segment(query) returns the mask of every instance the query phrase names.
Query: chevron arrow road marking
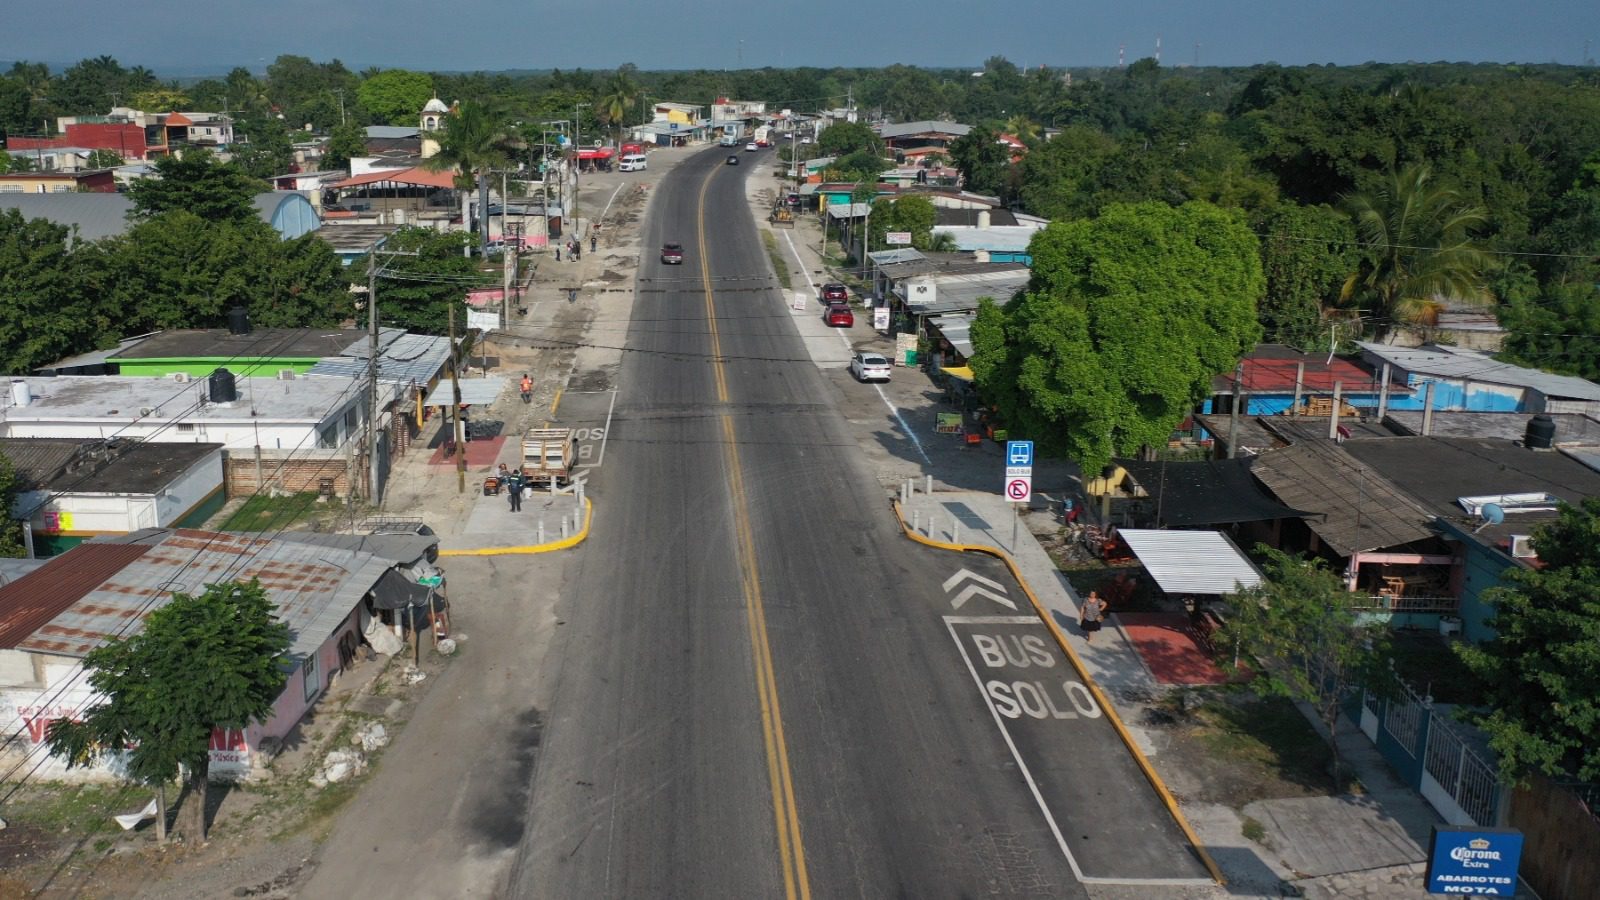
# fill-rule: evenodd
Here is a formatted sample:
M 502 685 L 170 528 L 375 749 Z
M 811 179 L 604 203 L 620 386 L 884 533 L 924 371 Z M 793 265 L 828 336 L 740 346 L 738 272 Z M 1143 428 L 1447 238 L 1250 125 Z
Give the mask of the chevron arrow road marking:
M 963 568 L 953 575 L 943 583 L 943 588 L 948 594 L 965 582 L 971 582 L 952 597 L 952 608 L 959 609 L 970 599 L 975 596 L 985 597 L 1013 610 L 1017 608 L 1012 600 L 1007 596 L 1005 587 L 1000 583 Z

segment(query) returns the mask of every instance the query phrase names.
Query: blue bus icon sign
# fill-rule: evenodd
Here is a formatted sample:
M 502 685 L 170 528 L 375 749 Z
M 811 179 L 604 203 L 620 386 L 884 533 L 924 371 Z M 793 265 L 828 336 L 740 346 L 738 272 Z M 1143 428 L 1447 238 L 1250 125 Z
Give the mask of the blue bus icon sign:
M 1032 466 L 1034 453 L 1034 441 L 1008 441 L 1006 449 L 1006 460 L 1008 466 Z

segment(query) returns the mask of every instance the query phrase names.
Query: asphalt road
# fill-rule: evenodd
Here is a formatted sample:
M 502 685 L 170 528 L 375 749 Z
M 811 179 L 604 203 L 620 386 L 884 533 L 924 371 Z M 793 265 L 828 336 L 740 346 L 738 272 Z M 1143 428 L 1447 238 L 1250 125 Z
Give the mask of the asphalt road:
M 1003 579 L 998 566 L 916 546 L 899 535 L 880 489 L 774 290 L 752 290 L 769 270 L 741 185 L 758 155 L 730 168 L 720 147 L 681 164 L 658 188 L 643 246 L 678 239 L 687 251 L 681 268 L 643 261 L 603 466 L 590 477 L 597 513 L 590 539 L 572 559 L 558 612 L 566 622 L 545 661 L 553 683 L 511 893 L 520 897 L 846 897 L 1085 896 L 941 619 L 949 609 L 940 583 L 961 565 Z

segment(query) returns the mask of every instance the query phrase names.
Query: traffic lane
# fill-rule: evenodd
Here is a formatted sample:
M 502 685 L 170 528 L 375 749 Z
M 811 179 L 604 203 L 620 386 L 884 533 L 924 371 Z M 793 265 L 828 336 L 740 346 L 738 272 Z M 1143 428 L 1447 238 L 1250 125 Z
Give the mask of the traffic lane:
M 887 514 L 887 497 L 869 476 L 841 417 L 826 400 L 822 379 L 801 348 L 791 321 L 771 317 L 783 300 L 773 293 L 757 298 L 717 296 L 716 308 L 748 498 L 767 616 L 811 882 L 819 895 L 902 896 L 1084 896 L 958 657 L 937 615 L 926 614 L 926 598 L 939 592 L 937 553 L 904 541 Z M 715 274 L 748 272 L 766 264 L 745 212 L 743 226 L 729 207 L 711 236 Z
M 669 320 L 630 327 L 606 467 L 594 471 L 594 491 L 607 497 L 563 591 L 564 637 L 561 656 L 550 663 L 556 686 L 532 803 L 534 824 L 513 883 L 515 896 L 776 896 L 783 890 L 772 805 L 719 424 L 704 411 L 714 394 L 704 316 L 692 313 L 704 303 L 687 294 L 675 296 Z M 674 192 L 700 188 L 680 171 L 663 182 L 663 209 L 670 209 Z

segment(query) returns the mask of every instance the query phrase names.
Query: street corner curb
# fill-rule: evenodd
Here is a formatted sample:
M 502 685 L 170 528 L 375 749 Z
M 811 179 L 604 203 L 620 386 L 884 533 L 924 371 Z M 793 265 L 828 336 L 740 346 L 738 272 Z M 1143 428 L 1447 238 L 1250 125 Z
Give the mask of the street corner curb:
M 584 542 L 589 534 L 594 513 L 592 500 L 586 497 L 584 521 L 580 531 L 566 538 L 541 544 L 501 547 L 442 549 L 438 552 L 440 557 L 479 557 L 505 555 L 528 555 L 552 552 L 573 548 Z
M 1004 563 L 1029 600 L 1037 616 L 1050 632 L 1058 646 L 1093 695 L 1123 743 L 1216 884 L 1226 886 L 1227 880 L 1182 813 L 1175 799 L 1146 756 L 1140 749 L 1103 690 L 1067 640 L 1066 635 L 1037 596 L 1010 554 L 1000 548 L 983 545 L 956 544 L 936 540 L 917 533 L 905 519 L 900 502 L 897 498 L 892 504 L 905 535 L 915 542 L 940 549 L 961 552 L 977 552 L 998 558 Z

